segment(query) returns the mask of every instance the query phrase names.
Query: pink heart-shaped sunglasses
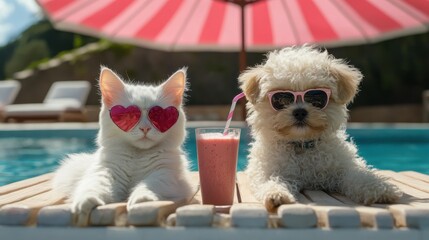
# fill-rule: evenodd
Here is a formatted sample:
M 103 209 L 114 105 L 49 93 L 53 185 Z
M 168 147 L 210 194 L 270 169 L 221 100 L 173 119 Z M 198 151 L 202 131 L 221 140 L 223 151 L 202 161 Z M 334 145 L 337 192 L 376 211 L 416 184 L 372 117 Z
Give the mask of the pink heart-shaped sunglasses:
M 134 128 L 140 120 L 142 112 L 138 106 L 133 105 L 126 107 L 119 105 L 114 105 L 110 110 L 110 117 L 115 124 L 123 131 L 127 132 Z M 154 106 L 149 109 L 148 114 L 148 118 L 151 123 L 157 130 L 161 132 L 165 132 L 169 129 L 176 123 L 178 119 L 179 113 L 176 107 L 172 106 L 165 108 L 158 106 Z

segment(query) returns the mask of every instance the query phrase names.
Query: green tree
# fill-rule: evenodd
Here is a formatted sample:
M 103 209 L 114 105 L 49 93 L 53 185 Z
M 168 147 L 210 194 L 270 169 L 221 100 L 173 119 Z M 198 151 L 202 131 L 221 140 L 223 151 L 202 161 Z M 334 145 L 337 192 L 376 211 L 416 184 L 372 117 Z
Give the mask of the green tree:
M 15 49 L 10 60 L 6 63 L 5 70 L 5 75 L 8 77 L 12 77 L 15 72 L 25 69 L 28 66 L 34 61 L 49 57 L 49 49 L 45 41 L 41 40 L 32 40 L 26 44 L 19 47 Z
M 34 24 L 24 31 L 15 39 L 6 45 L 4 46 L 0 46 L 0 80 L 10 76 L 15 72 L 30 67 L 29 63 L 26 61 L 22 61 L 21 56 L 12 57 L 17 54 L 26 55 L 30 55 L 34 53 L 24 52 L 29 50 L 37 47 L 43 45 L 36 56 L 31 56 L 33 60 L 33 65 L 39 62 L 45 58 L 50 58 L 55 56 L 64 51 L 66 51 L 86 45 L 88 43 L 98 41 L 98 39 L 73 33 L 59 31 L 53 28 L 52 24 L 46 19 L 44 19 Z M 49 55 L 45 55 L 46 46 L 47 47 Z M 6 64 L 9 65 L 9 69 L 6 74 Z M 41 41 L 44 43 L 32 43 L 35 41 Z M 26 50 L 16 50 L 23 47 Z M 28 56 L 24 56 L 24 60 L 30 57 Z M 21 65 L 21 69 L 15 68 Z M 38 57 L 42 57 L 42 59 L 35 58 Z M 25 46 L 28 44 L 33 46 Z M 8 62 L 12 60 L 12 64 Z

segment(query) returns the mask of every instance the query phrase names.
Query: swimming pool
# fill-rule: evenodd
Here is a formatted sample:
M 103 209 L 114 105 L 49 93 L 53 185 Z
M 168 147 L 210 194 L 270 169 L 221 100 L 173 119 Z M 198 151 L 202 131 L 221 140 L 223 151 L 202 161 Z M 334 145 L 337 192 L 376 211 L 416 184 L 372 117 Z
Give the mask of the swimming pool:
M 0 186 L 6 184 L 53 171 L 57 167 L 60 160 L 70 153 L 94 151 L 95 147 L 94 141 L 97 131 L 96 127 L 69 129 L 60 129 L 0 130 Z M 375 125 L 350 125 L 347 130 L 351 138 L 358 146 L 360 155 L 364 157 L 368 163 L 376 168 L 398 171 L 411 170 L 429 174 L 429 127 L 425 125 L 410 126 L 406 125 L 395 126 Z M 188 137 L 185 143 L 185 148 L 192 163 L 192 170 L 197 171 L 195 138 L 194 134 L 195 126 L 190 126 L 188 130 Z M 248 128 L 242 128 L 238 168 L 241 171 L 246 165 L 247 146 L 250 140 Z

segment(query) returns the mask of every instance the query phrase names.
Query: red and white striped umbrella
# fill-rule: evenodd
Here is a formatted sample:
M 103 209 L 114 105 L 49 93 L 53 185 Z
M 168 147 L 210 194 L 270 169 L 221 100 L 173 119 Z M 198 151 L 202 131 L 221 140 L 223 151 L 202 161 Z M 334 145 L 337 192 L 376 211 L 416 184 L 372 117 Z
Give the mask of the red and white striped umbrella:
M 306 43 L 315 43 L 326 46 L 338 46 L 377 41 L 397 36 L 427 31 L 429 22 L 429 0 L 259 0 L 99 0 L 37 0 L 56 27 L 60 29 L 92 35 L 163 50 L 182 51 L 194 50 L 237 51 L 241 50 L 243 32 L 247 51 L 264 51 L 289 45 L 300 45 Z M 241 23 L 241 9 L 238 3 L 249 3 L 243 10 L 245 23 L 243 29 Z

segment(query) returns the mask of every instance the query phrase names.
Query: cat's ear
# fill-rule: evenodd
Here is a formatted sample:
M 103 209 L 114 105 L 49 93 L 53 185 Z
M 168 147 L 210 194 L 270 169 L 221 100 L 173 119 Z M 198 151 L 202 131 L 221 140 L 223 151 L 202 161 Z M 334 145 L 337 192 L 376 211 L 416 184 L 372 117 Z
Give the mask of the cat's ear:
M 114 103 L 115 102 L 120 98 L 124 91 L 124 84 L 120 78 L 120 77 L 116 75 L 113 71 L 106 67 L 101 67 L 100 77 L 99 78 L 99 82 L 100 90 L 102 95 L 102 99 L 103 103 L 111 107 Z
M 162 90 L 164 96 L 170 98 L 176 106 L 177 106 L 181 105 L 184 93 L 186 90 L 186 72 L 187 68 L 182 68 L 176 72 L 165 82 L 161 85 Z

